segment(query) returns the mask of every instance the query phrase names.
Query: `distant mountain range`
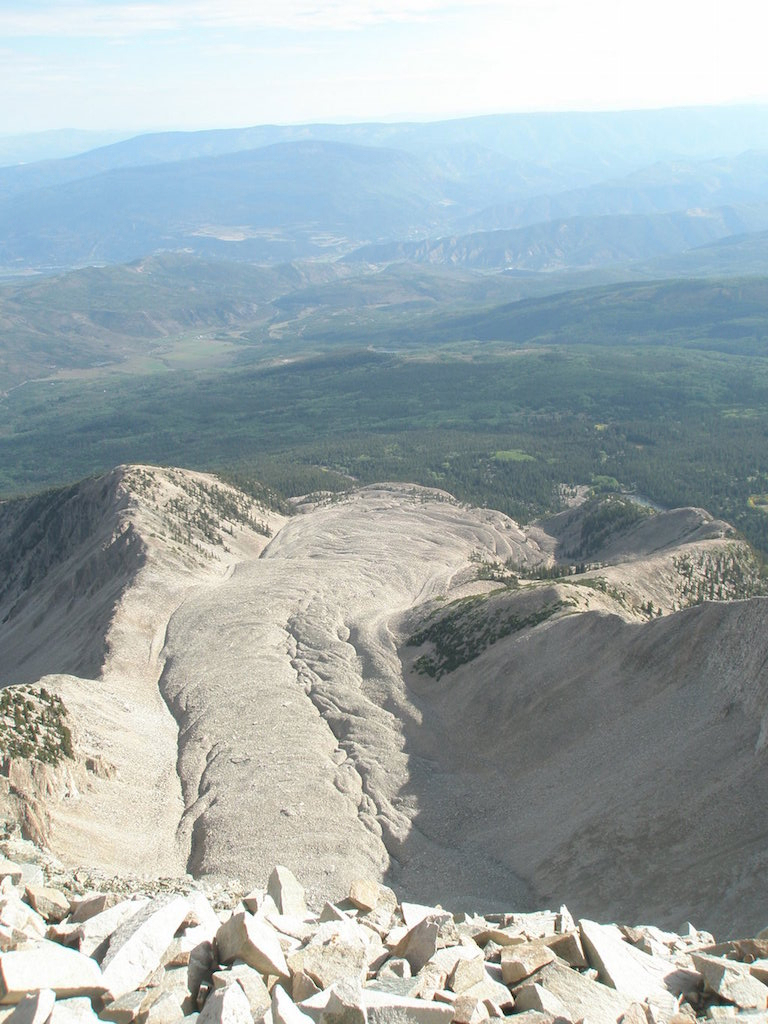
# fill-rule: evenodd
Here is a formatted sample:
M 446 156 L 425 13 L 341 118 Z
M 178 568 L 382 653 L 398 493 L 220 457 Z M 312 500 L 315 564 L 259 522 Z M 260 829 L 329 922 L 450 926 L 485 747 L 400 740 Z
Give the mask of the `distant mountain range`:
M 57 161 L 101 147 L 107 147 L 132 136 L 136 132 L 112 130 L 101 131 L 95 130 L 80 130 L 54 129 L 39 132 L 7 135 L 0 136 L 0 168 L 16 165 L 48 161 Z
M 687 210 L 665 213 L 582 216 L 544 221 L 530 226 L 505 230 L 480 231 L 460 236 L 447 236 L 416 241 L 386 243 L 361 247 L 345 258 L 349 262 L 385 263 L 402 260 L 463 266 L 483 270 L 501 270 L 518 269 L 546 271 L 607 266 L 681 252 L 725 237 L 768 228 L 768 202 L 750 206 Z
M 363 259 L 425 258 L 491 269 L 519 266 L 538 270 L 603 265 L 681 252 L 714 239 L 768 228 L 768 110 L 758 107 L 589 114 L 503 115 L 428 124 L 269 126 L 219 131 L 144 135 L 66 158 L 0 168 L 0 270 L 7 275 L 32 270 L 49 272 L 97 263 L 127 262 L 163 250 L 257 262 L 332 258 L 367 245 L 388 244 L 389 251 L 365 250 Z M 531 238 L 477 238 L 478 233 L 534 228 Z M 574 218 L 634 217 L 633 221 L 568 224 Z

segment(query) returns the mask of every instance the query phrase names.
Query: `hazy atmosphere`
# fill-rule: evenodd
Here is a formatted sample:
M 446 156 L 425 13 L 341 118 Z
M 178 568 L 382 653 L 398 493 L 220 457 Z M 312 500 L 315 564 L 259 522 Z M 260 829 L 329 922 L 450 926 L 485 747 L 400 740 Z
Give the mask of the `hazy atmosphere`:
M 0 0 L 0 1024 L 650 1024 L 768 1024 L 768 684 L 768 15 L 751 0 Z
M 766 25 L 766 7 L 751 0 L 647 0 L 643 3 L 627 0 L 394 0 L 385 4 L 371 0 L 284 0 L 221 0 L 215 4 L 189 0 L 79 0 L 4 0 L 0 9 L 0 135 L 62 128 L 140 130 L 333 120 L 448 117 L 517 110 L 608 109 L 759 101 L 768 98 L 763 47 Z

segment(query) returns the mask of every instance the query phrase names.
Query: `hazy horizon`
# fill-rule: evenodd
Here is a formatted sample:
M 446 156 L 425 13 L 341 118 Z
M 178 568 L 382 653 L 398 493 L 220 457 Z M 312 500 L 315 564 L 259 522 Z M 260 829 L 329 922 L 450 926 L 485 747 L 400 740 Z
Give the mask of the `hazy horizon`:
M 329 125 L 382 124 L 423 124 L 505 116 L 567 115 L 590 114 L 632 113 L 648 111 L 703 110 L 768 108 L 768 98 L 761 100 L 714 103 L 661 105 L 644 107 L 564 108 L 522 110 L 508 109 L 444 115 L 440 116 L 414 113 L 394 114 L 389 116 L 318 118 L 310 120 L 243 122 L 220 124 L 203 123 L 189 128 L 179 124 L 126 126 L 96 125 L 87 129 L 67 124 L 56 127 L 24 131 L 0 132 L 0 140 L 6 141 L 37 136 L 76 135 L 114 135 L 116 140 L 146 134 L 157 134 L 177 132 L 198 132 L 236 130 L 267 126 L 290 127 Z
M 116 130 L 126 134 L 170 130 L 197 130 L 262 124 L 345 123 L 364 121 L 430 121 L 509 112 L 592 111 L 759 104 L 768 100 L 761 49 L 765 16 L 744 0 L 730 3 L 650 0 L 642 6 L 589 0 L 577 6 L 561 0 L 395 0 L 384 8 L 372 2 L 288 0 L 278 11 L 264 1 L 224 0 L 213 9 L 197 0 L 149 0 L 138 5 L 114 0 L 84 0 L 63 6 L 49 0 L 10 0 L 0 11 L 0 88 L 6 99 L 0 115 L 0 137 L 56 130 Z

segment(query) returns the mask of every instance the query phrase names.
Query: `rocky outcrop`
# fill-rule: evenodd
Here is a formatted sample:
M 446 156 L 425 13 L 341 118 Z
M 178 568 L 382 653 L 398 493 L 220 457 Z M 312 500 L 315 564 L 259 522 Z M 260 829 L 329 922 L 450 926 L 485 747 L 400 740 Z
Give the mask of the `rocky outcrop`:
M 70 1020 L 124 1024 L 181 1024 L 195 1020 L 241 1024 L 395 1024 L 474 1024 L 507 1019 L 516 1024 L 573 1024 L 585 1020 L 601 1024 L 693 1024 L 697 1021 L 727 1021 L 762 1024 L 768 1019 L 768 937 L 716 944 L 712 936 L 688 925 L 682 935 L 649 927 L 620 927 L 583 920 L 575 923 L 564 906 L 558 912 L 455 914 L 438 906 L 398 904 L 395 893 L 371 879 L 356 879 L 349 895 L 315 910 L 306 909 L 300 884 L 284 866 L 275 869 L 283 891 L 290 892 L 296 913 L 285 913 L 264 888 L 243 894 L 206 891 L 187 882 L 175 894 L 83 893 L 79 877 L 56 872 L 57 888 L 46 885 L 49 902 L 35 911 L 35 897 L 21 880 L 41 867 L 37 863 L 8 863 L 0 894 L 0 1021 L 16 1024 L 51 1024 Z M 30 847 L 16 845 L 10 851 L 31 853 L 51 875 L 53 866 Z M 87 943 L 87 930 L 104 936 L 97 948 Z M 577 965 L 558 954 L 578 950 Z M 126 882 L 113 878 L 110 884 L 125 890 Z

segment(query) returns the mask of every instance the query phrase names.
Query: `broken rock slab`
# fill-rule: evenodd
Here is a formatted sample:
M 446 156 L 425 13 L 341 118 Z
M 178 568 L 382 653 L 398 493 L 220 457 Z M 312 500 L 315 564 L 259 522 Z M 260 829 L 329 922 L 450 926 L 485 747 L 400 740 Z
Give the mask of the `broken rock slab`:
M 309 975 L 303 971 L 297 971 L 292 974 L 291 981 L 291 995 L 295 1003 L 299 1003 L 317 994 L 321 989 Z
M 30 992 L 46 988 L 54 991 L 58 1000 L 70 997 L 101 995 L 105 989 L 101 970 L 95 961 L 76 951 L 46 940 L 41 940 L 33 946 L 0 954 L 0 1004 L 14 1004 L 19 1002 Z
M 242 898 L 242 908 L 256 916 L 263 916 L 269 913 L 274 913 L 276 914 L 280 912 L 276 903 L 265 891 L 256 888 L 252 890 Z
M 565 961 L 573 967 L 578 969 L 587 968 L 589 964 L 585 956 L 579 933 L 575 931 L 571 931 L 546 937 L 542 940 L 560 959 Z
M 378 936 L 348 917 L 342 921 L 322 923 L 307 945 L 288 957 L 288 964 L 292 974 L 302 972 L 310 976 L 320 989 L 324 990 L 346 976 L 365 979 L 370 961 L 386 956 Z
M 234 984 L 212 991 L 208 996 L 202 1010 L 197 1018 L 198 1024 L 254 1024 L 247 997 L 239 985 Z
M 321 1024 L 368 1024 L 368 1019 L 362 987 L 357 979 L 344 979 L 331 987 L 327 1004 L 321 1015 Z
M 676 996 L 695 987 L 697 980 L 693 972 L 681 970 L 668 960 L 648 954 L 625 941 L 620 930 L 612 925 L 601 925 L 588 920 L 581 920 L 579 926 L 583 948 L 592 966 L 596 968 L 602 982 L 636 1001 L 647 1002 L 668 1013 L 674 1013 L 677 1007 Z
M 585 1019 L 591 1024 L 615 1024 L 626 1011 L 634 1000 L 598 982 L 591 980 L 560 961 L 554 960 L 552 963 L 545 965 L 535 979 L 536 983 L 555 995 L 566 1008 L 570 1019 L 574 1021 Z
M 300 918 L 281 914 L 276 911 L 272 913 L 264 913 L 264 918 L 277 932 L 286 937 L 294 939 L 299 943 L 303 943 L 309 940 L 314 933 L 315 928 Z
M 74 897 L 71 901 L 72 910 L 71 921 L 75 923 L 82 923 L 95 915 L 100 914 L 121 902 L 120 896 L 115 893 L 91 893 L 82 897 Z
M 404 902 L 401 905 L 401 912 L 404 924 L 408 930 L 412 929 L 425 919 L 430 919 L 440 924 L 452 922 L 453 918 L 451 914 L 440 907 L 429 906 Z
M 324 904 L 318 919 L 320 924 L 335 921 L 343 921 L 348 918 L 344 911 L 331 902 L 326 901 Z
M 305 900 L 305 893 L 303 888 L 290 870 L 284 866 L 278 865 L 273 868 L 268 881 L 267 893 L 273 900 L 279 912 L 284 915 L 301 919 L 305 918 L 308 912 Z
M 403 994 L 413 995 L 426 1000 L 434 999 L 436 993 L 446 989 L 447 975 L 438 965 L 431 961 L 424 966 L 412 980 L 412 987 L 410 991 L 404 989 Z
M 274 986 L 272 992 L 271 1013 L 273 1024 L 311 1024 L 312 1018 L 308 1017 L 294 1002 L 282 986 L 278 984 Z
M 450 1024 L 453 1016 L 453 1009 L 451 1005 L 387 992 L 367 986 L 362 989 L 364 1005 L 369 1024 Z M 327 989 L 301 1004 L 301 1010 L 319 1024 L 331 996 L 331 989 Z
M 9 878 L 13 885 L 17 885 L 22 881 L 23 873 L 21 866 L 15 862 L 2 858 L 0 861 L 0 881 Z
M 655 1018 L 659 1014 L 654 1014 L 650 1007 L 646 1004 L 636 1002 L 631 1004 L 625 1013 L 620 1024 L 654 1024 Z
M 184 1018 L 184 1010 L 175 992 L 160 990 L 156 997 L 151 1000 L 146 1008 L 139 1016 L 139 1024 L 179 1024 Z
M 49 923 L 60 923 L 70 912 L 70 904 L 64 895 L 58 890 L 50 887 L 27 885 L 25 889 L 25 899 L 35 911 Z
M 6 1024 L 9 1020 L 13 1024 L 45 1024 L 51 1014 L 56 998 L 56 994 L 53 990 L 45 988 L 29 994 L 22 999 L 6 1019 Z
M 212 940 L 215 936 L 221 923 L 210 902 L 204 894 L 197 892 L 187 896 L 190 910 L 183 924 L 185 932 L 195 929 L 204 929 Z
M 456 994 L 460 994 L 486 979 L 483 957 L 478 957 L 462 957 L 457 959 L 447 978 L 447 987 Z
M 527 913 L 516 913 L 500 915 L 500 923 L 505 930 L 515 930 L 529 940 L 542 939 L 552 934 L 572 930 L 575 926 L 572 918 L 566 907 L 561 907 L 560 912 L 546 911 Z
M 305 974 L 315 983 L 320 990 L 326 990 L 334 983 L 346 977 L 356 977 L 363 980 L 367 972 L 367 949 L 362 943 L 354 943 L 340 939 L 326 943 L 312 942 L 287 958 L 292 975 Z
M 463 996 L 471 997 L 485 1002 L 489 1001 L 509 1011 L 514 1005 L 514 998 L 508 987 L 492 976 L 486 966 L 485 978 L 461 992 Z
M 501 970 L 504 983 L 508 985 L 515 985 L 534 974 L 546 965 L 555 960 L 555 954 L 550 948 L 542 942 L 533 941 L 504 947 L 501 951 Z
M 410 979 L 412 976 L 410 965 L 405 959 L 392 957 L 382 965 L 377 974 L 377 980 L 381 980 L 384 978 Z
M 207 983 L 209 976 L 209 971 L 198 971 L 196 967 L 190 965 L 162 969 L 155 973 L 146 985 L 151 985 L 157 994 L 164 993 L 170 994 L 176 999 L 185 1015 L 197 1009 L 197 997 L 202 984 Z
M 42 916 L 35 911 L 32 907 L 22 901 L 16 893 L 11 893 L 0 898 L 0 924 L 21 931 L 31 938 L 43 938 L 46 934 L 46 923 Z
M 424 1001 L 415 998 L 390 995 L 365 988 L 365 1005 L 369 1024 L 401 1024 L 405 1020 L 414 1024 L 449 1024 L 452 1019 L 453 1011 L 450 1005 Z
M 762 958 L 749 963 L 749 973 L 764 984 L 768 985 L 768 959 Z
M 239 984 L 247 998 L 252 1015 L 255 1021 L 265 1013 L 271 1004 L 270 994 L 259 972 L 243 962 L 235 962 L 229 970 L 214 972 L 212 978 L 214 989 L 224 987 L 229 984 Z
M 21 948 L 29 943 L 30 939 L 24 932 L 11 927 L 0 924 L 0 951 L 3 952 Z M 49 938 L 52 936 L 45 936 Z
M 156 898 L 123 922 L 111 936 L 107 952 L 102 962 L 103 984 L 112 1000 L 140 986 L 160 965 L 164 954 L 191 909 L 186 898 L 178 896 L 163 896 Z
M 556 1018 L 549 1014 L 534 1010 L 527 1010 L 515 1013 L 514 1018 L 515 1024 L 555 1024 Z
M 263 974 L 271 974 L 286 978 L 289 974 L 288 965 L 276 933 L 270 926 L 247 912 L 243 911 L 233 915 L 219 927 L 216 937 L 221 962 L 226 963 L 239 959 Z
M 517 989 L 515 995 L 515 1007 L 518 1012 L 533 1010 L 543 1014 L 548 1014 L 554 1018 L 570 1019 L 569 1011 L 557 996 L 538 983 L 532 982 Z M 624 1024 L 630 1024 L 625 1020 Z
M 705 954 L 692 953 L 692 959 L 695 966 L 702 976 L 708 989 L 744 1010 L 765 1010 L 768 1003 L 768 987 L 750 974 L 748 965 Z
M 370 879 L 354 879 L 351 884 L 348 897 L 351 903 L 360 910 L 364 912 L 374 910 L 378 904 L 379 898 L 379 884 Z
M 453 1005 L 453 1020 L 454 1024 L 483 1024 L 484 1021 L 488 1021 L 490 1016 L 488 1008 L 483 1001 L 464 995 L 457 997 Z
M 400 978 L 390 975 L 379 975 L 366 983 L 367 987 L 399 996 L 426 998 L 422 993 L 424 982 L 422 975 L 412 978 Z M 437 998 L 438 992 L 436 991 L 434 997 Z
M 149 904 L 148 897 L 118 902 L 112 905 L 109 909 L 89 917 L 82 923 L 78 925 L 73 933 L 73 939 L 81 953 L 102 962 L 107 952 L 111 936 L 128 920 Z
M 529 941 L 516 928 L 504 929 L 490 925 L 486 925 L 474 932 L 473 937 L 479 947 L 484 948 L 490 943 L 501 948 L 509 946 L 522 945 Z
M 409 930 L 393 950 L 393 956 L 407 960 L 414 974 L 421 970 L 428 961 L 434 956 L 438 947 L 439 925 L 437 921 L 431 917 L 425 917 Z
M 143 990 L 137 990 L 124 995 L 104 1006 L 98 1017 L 103 1021 L 109 1021 L 113 1024 L 129 1024 L 137 1018 L 144 1007 L 147 1000 L 147 992 Z
M 77 997 L 56 1001 L 49 1019 L 49 1024 L 99 1024 L 99 1020 L 92 1007 L 90 999 L 83 997 Z

